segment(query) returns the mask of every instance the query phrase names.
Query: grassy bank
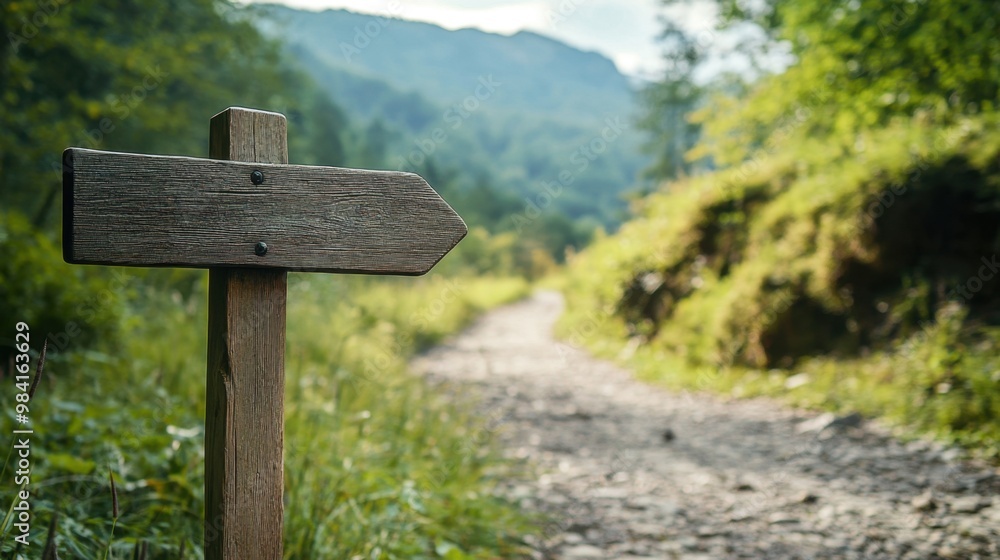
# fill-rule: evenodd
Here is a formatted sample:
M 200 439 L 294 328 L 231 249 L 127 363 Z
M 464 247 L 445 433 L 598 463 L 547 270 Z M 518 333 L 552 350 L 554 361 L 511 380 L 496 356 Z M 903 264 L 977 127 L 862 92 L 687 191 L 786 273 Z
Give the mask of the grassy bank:
M 448 402 L 405 371 L 408 357 L 457 330 L 485 309 L 524 296 L 528 284 L 520 278 L 431 276 L 420 278 L 388 279 L 294 275 L 290 276 L 286 366 L 285 549 L 287 558 L 489 558 L 518 556 L 521 536 L 531 531 L 528 519 L 492 493 L 495 477 L 518 475 L 493 449 L 485 423 L 461 403 Z M 111 558 L 128 558 L 143 540 L 153 558 L 201 558 L 203 514 L 206 295 L 205 276 L 180 271 L 122 271 L 97 286 L 95 307 L 116 318 L 104 342 L 53 349 L 30 410 L 34 436 L 31 458 L 31 550 L 42 550 L 54 512 L 58 514 L 55 537 L 62 558 L 101 558 L 111 542 Z M 9 434 L 14 425 L 13 388 L 7 387 L 0 431 Z M 111 470 L 116 478 L 120 514 L 112 537 L 112 497 L 107 477 Z M 8 467 L 0 496 L 5 505 L 13 502 L 14 484 Z M 2 542 L 4 555 L 18 548 L 9 531 Z M 36 352 L 45 331 L 38 330 L 31 343 Z
M 862 149 L 837 151 L 817 140 L 782 148 L 759 162 L 679 181 L 639 202 L 639 215 L 613 236 L 604 237 L 574 259 L 563 282 L 569 311 L 560 324 L 563 335 L 589 346 L 599 354 L 623 359 L 642 376 L 679 388 L 714 391 L 736 396 L 779 395 L 795 404 L 886 418 L 913 433 L 926 433 L 991 457 L 1000 457 L 1000 284 L 988 266 L 1000 251 L 998 190 L 1000 143 L 994 114 L 985 114 L 945 127 L 907 120 L 867 134 Z
M 694 364 L 668 349 L 644 344 L 626 335 L 621 323 L 601 312 L 576 310 L 563 315 L 556 329 L 562 338 L 585 347 L 596 355 L 619 362 L 632 370 L 638 378 L 673 390 L 704 392 L 737 398 L 764 396 L 779 398 L 789 405 L 844 414 L 858 412 L 868 418 L 879 418 L 896 427 L 898 436 L 905 438 L 925 436 L 964 447 L 974 456 L 1000 461 L 1000 415 L 995 396 L 1000 377 L 1000 333 L 994 330 L 984 334 L 963 332 L 956 315 L 960 310 L 952 308 L 941 313 L 942 324 L 928 324 L 921 333 L 901 343 L 896 349 L 851 359 L 815 358 L 804 361 L 793 368 L 754 368 L 742 366 Z

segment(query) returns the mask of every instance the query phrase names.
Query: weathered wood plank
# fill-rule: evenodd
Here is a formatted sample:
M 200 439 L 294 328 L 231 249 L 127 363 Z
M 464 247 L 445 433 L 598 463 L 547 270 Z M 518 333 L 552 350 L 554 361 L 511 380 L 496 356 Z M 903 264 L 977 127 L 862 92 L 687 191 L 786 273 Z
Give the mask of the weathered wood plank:
M 127 154 L 71 148 L 64 155 L 64 258 L 69 263 L 138 266 L 207 267 L 216 266 L 245 266 L 303 271 L 417 275 L 425 273 L 468 233 L 464 222 L 421 177 L 409 173 L 227 161 L 179 157 Z M 251 178 L 256 170 L 263 174 L 263 182 L 257 186 Z M 266 255 L 254 250 L 260 242 L 267 245 Z
M 205 485 L 206 506 L 205 557 L 209 560 L 281 560 L 283 553 L 283 415 L 287 272 L 273 269 L 217 268 L 210 269 L 206 429 L 206 462 Z M 212 157 L 279 163 L 287 161 L 285 122 L 283 115 L 242 109 L 230 109 L 211 119 L 210 152 Z

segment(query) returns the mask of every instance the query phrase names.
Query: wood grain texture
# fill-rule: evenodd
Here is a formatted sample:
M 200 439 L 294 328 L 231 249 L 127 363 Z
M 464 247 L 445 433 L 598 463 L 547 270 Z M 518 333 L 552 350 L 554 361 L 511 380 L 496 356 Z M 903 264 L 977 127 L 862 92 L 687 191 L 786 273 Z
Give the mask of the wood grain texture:
M 408 173 L 274 164 L 275 157 L 260 158 L 250 146 L 240 146 L 251 157 L 268 160 L 261 164 L 226 161 L 213 151 L 211 159 L 126 154 L 71 148 L 64 154 L 64 259 L 79 264 L 192 267 L 231 266 L 264 267 L 300 271 L 417 275 L 427 272 L 468 233 L 465 223 L 420 176 Z M 251 124 L 234 122 L 229 125 L 230 138 L 265 140 L 275 132 Z M 264 182 L 256 186 L 250 179 L 253 171 L 263 172 Z M 266 243 L 268 252 L 260 257 L 253 251 L 258 242 Z M 213 132 L 212 141 L 221 140 L 222 132 Z
M 209 274 L 209 318 L 206 420 L 206 459 L 205 490 L 206 504 L 205 557 L 209 560 L 281 560 L 283 553 L 283 415 L 287 272 L 273 269 L 213 268 Z M 255 159 L 276 164 L 288 160 L 283 115 L 240 109 L 230 109 L 212 118 L 210 152 L 215 158 Z

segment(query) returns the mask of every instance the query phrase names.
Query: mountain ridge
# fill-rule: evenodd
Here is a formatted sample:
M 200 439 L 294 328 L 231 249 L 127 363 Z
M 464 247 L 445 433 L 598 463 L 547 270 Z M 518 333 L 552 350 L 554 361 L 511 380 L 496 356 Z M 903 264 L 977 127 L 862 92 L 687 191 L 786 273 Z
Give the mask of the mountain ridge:
M 622 220 L 628 207 L 622 195 L 638 186 L 638 175 L 648 160 L 639 154 L 643 135 L 631 125 L 638 105 L 629 78 L 620 73 L 612 60 L 597 52 L 585 51 L 531 30 L 504 35 L 473 28 L 449 30 L 428 22 L 414 22 L 391 14 L 369 15 L 342 9 L 306 11 L 271 4 L 258 6 L 264 17 L 257 20 L 265 34 L 283 42 L 288 51 L 353 122 L 368 126 L 356 141 L 364 153 L 359 161 L 370 167 L 431 173 L 443 170 L 458 177 L 456 182 L 471 188 L 484 178 L 524 206 L 524 213 L 534 212 L 535 198 L 566 169 L 576 169 L 580 148 L 595 142 L 602 148 L 544 210 L 612 229 Z M 599 140 L 609 118 L 628 123 L 612 143 Z
M 493 33 L 474 28 L 449 30 L 432 23 L 407 20 L 399 17 L 361 14 L 343 9 L 329 9 L 318 12 L 306 12 L 272 4 L 260 6 L 283 30 L 278 32 L 286 41 L 304 46 L 314 53 L 327 65 L 367 77 L 378 77 L 405 93 L 415 89 L 436 100 L 453 98 L 470 76 L 493 74 L 497 81 L 511 83 L 510 93 L 498 101 L 501 106 L 576 116 L 581 112 L 594 112 L 608 107 L 619 108 L 631 105 L 631 87 L 628 78 L 620 73 L 612 60 L 598 52 L 581 50 L 556 39 L 533 31 L 520 31 L 511 35 Z

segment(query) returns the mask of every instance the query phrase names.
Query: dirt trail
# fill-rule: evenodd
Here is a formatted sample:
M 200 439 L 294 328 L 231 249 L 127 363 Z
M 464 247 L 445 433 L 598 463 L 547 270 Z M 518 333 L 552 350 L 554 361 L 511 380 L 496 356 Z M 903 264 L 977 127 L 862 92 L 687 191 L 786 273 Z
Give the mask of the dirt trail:
M 526 506 L 553 513 L 554 522 L 545 528 L 545 541 L 534 543 L 537 558 L 803 559 L 952 558 L 1000 558 L 1000 472 L 994 468 L 955 461 L 955 452 L 922 442 L 902 443 L 876 427 L 852 417 L 834 419 L 787 408 L 767 400 L 733 401 L 668 392 L 633 380 L 627 371 L 554 340 L 551 329 L 563 306 L 559 294 L 544 291 L 525 301 L 491 312 L 461 335 L 418 359 L 415 364 L 430 380 L 476 396 L 508 453 L 538 465 L 536 481 L 510 483 L 505 490 Z

